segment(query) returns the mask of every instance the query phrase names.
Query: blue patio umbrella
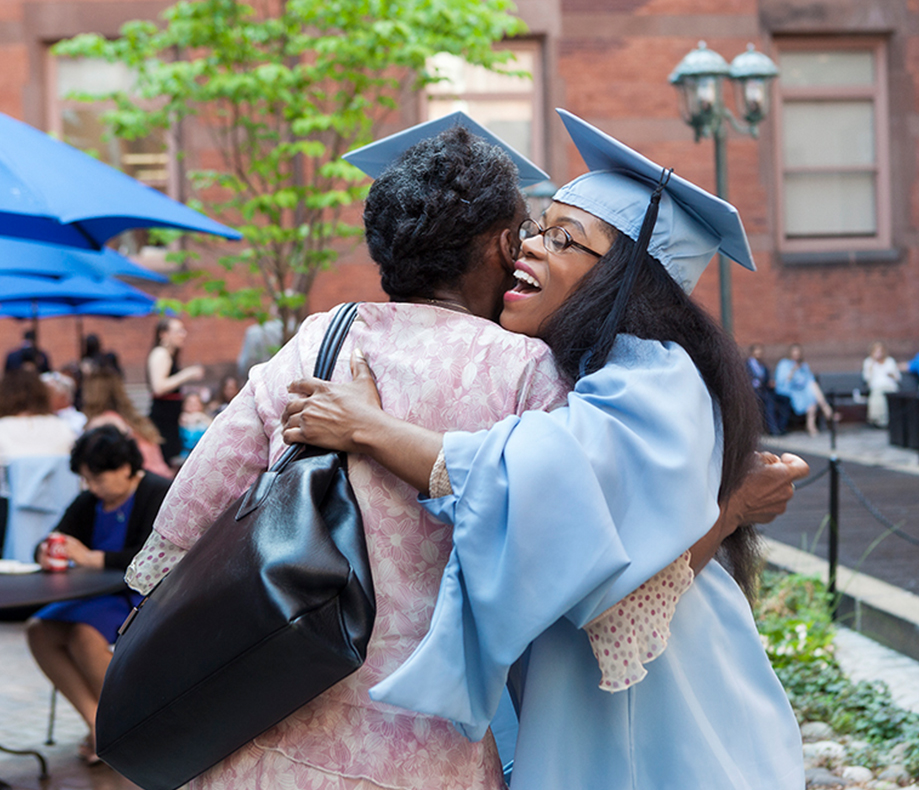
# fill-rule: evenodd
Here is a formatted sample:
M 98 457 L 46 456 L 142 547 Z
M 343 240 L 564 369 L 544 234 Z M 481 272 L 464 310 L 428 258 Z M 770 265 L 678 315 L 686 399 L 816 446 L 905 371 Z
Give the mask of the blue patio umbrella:
M 23 319 L 40 319 L 62 317 L 80 317 L 87 316 L 121 318 L 148 315 L 154 311 L 155 300 L 149 299 L 144 301 L 120 300 L 98 300 L 71 305 L 60 303 L 40 302 L 33 306 L 31 302 L 10 302 L 0 307 L 0 317 Z
M 119 318 L 148 315 L 154 311 L 155 300 L 149 297 L 143 300 L 125 299 L 103 299 L 71 304 L 65 302 L 29 301 L 11 301 L 0 305 L 0 317 L 23 319 L 41 319 L 63 317 L 77 317 L 90 316 Z
M 211 234 L 233 239 L 241 239 L 241 234 L 201 214 L 74 148 L 26 124 L 0 113 L 0 235 L 99 250 L 107 240 L 127 229 L 147 227 L 165 227 Z
M 60 278 L 22 275 L 0 275 L 0 316 L 5 308 L 12 303 L 20 303 L 60 305 L 75 307 L 95 301 L 154 301 L 152 297 L 137 288 L 110 278 L 94 279 L 78 275 Z
M 39 319 L 72 316 L 77 318 L 77 330 L 78 354 L 83 352 L 82 316 L 123 317 L 148 315 L 153 312 L 156 299 L 136 288 L 111 278 L 95 279 L 81 276 L 63 277 L 48 277 L 0 273 L 0 317 L 32 320 L 37 340 Z
M 62 278 L 77 275 L 98 279 L 114 276 L 127 276 L 160 282 L 168 282 L 168 278 L 136 264 L 124 256 L 107 247 L 98 252 L 80 250 L 73 247 L 0 237 L 0 275 L 36 275 Z

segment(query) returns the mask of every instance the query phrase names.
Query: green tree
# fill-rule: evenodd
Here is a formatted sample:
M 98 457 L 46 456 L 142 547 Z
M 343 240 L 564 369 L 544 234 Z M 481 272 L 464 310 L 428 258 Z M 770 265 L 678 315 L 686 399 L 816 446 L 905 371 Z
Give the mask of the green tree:
M 206 197 L 208 213 L 237 228 L 246 236 L 243 246 L 218 260 L 225 269 L 246 264 L 260 285 L 231 291 L 221 277 L 188 268 L 183 277 L 201 277 L 205 295 L 182 305 L 191 315 L 264 316 L 265 300 L 276 305 L 286 327 L 290 316 L 303 317 L 314 276 L 336 258 L 332 241 L 358 236 L 360 229 L 341 220 L 342 210 L 366 195 L 366 179 L 339 157 L 346 151 L 373 138 L 374 124 L 403 99 L 439 78 L 428 67 L 432 55 L 445 51 L 492 70 L 507 61 L 509 54 L 494 51 L 494 43 L 523 31 L 510 0 L 262 0 L 254 5 L 231 0 L 198 0 L 177 3 L 163 13 L 163 24 L 140 20 L 126 24 L 116 40 L 86 34 L 57 44 L 54 54 L 122 62 L 137 75 L 132 93 L 86 94 L 78 98 L 114 102 L 105 119 L 116 136 L 135 140 L 161 128 L 172 132 L 181 162 L 192 125 L 206 129 L 221 158 L 220 167 L 186 173 L 193 206 Z

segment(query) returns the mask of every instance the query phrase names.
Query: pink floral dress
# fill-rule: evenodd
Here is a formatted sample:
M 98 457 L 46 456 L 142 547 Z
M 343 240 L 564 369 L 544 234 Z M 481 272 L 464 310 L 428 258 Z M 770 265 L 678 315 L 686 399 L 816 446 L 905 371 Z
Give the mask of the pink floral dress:
M 440 580 L 452 546 L 451 529 L 428 516 L 416 502 L 416 491 L 363 456 L 349 457 L 349 475 L 361 507 L 374 578 L 378 614 L 364 667 L 194 780 L 190 787 L 226 790 L 287 787 L 310 790 L 497 790 L 504 787 L 497 751 L 490 735 L 477 744 L 467 741 L 448 721 L 371 701 L 366 691 L 408 658 L 428 630 Z M 560 406 L 566 393 L 547 348 L 539 341 L 505 332 L 490 321 L 438 307 L 405 303 L 372 304 L 362 304 L 339 358 L 332 380 L 346 380 L 351 349 L 359 346 L 374 372 L 386 411 L 438 431 L 484 429 L 508 414 Z M 218 514 L 250 485 L 256 475 L 283 452 L 281 417 L 290 381 L 310 375 L 330 314 L 310 316 L 297 334 L 272 360 L 251 370 L 248 384 L 213 424 L 176 477 L 153 529 L 180 550 L 188 550 Z M 138 586 L 150 587 L 169 566 L 159 550 L 139 553 L 129 574 Z

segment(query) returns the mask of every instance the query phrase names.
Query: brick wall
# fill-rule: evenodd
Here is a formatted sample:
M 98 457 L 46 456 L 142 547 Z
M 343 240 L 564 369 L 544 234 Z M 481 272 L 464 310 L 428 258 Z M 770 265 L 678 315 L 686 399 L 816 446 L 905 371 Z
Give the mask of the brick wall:
M 883 339 L 901 360 L 919 351 L 919 276 L 915 245 L 919 203 L 915 175 L 919 30 L 916 3 L 789 0 L 621 0 L 614 2 L 561 0 L 564 24 L 558 36 L 547 30 L 550 49 L 557 54 L 558 72 L 553 102 L 581 116 L 708 190 L 715 191 L 714 154 L 712 141 L 693 142 L 691 129 L 678 118 L 676 93 L 666 79 L 681 58 L 703 39 L 729 61 L 750 42 L 770 55 L 772 35 L 800 34 L 821 35 L 881 34 L 888 37 L 894 245 L 901 253 L 898 261 L 786 266 L 777 251 L 774 188 L 775 134 L 767 121 L 757 141 L 730 132 L 728 147 L 729 196 L 743 217 L 759 271 L 754 274 L 732 267 L 735 337 L 743 347 L 754 341 L 765 342 L 770 363 L 782 355 L 790 342 L 802 342 L 816 369 L 856 369 L 872 340 Z M 549 118 L 551 140 L 565 148 L 565 156 L 552 172 L 559 183 L 584 171 L 582 161 L 554 118 Z M 695 297 L 716 316 L 719 310 L 718 263 L 714 260 L 696 288 Z

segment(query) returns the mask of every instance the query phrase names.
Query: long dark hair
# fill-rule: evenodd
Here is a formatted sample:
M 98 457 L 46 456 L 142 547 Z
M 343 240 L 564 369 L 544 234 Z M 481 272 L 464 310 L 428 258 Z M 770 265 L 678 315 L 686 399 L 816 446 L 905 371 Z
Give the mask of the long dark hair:
M 718 502 L 725 502 L 739 486 L 750 467 L 761 429 L 761 413 L 744 367 L 743 356 L 734 342 L 705 311 L 690 299 L 657 260 L 646 254 L 640 264 L 634 288 L 623 314 L 618 331 L 646 339 L 676 342 L 689 354 L 721 411 L 723 425 L 724 451 Z M 560 370 L 572 381 L 602 368 L 613 346 L 616 335 L 609 331 L 601 337 L 604 321 L 614 301 L 635 243 L 627 236 L 606 226 L 614 241 L 610 250 L 582 279 L 560 308 L 541 326 L 540 335 L 551 347 Z M 755 596 L 757 576 L 761 565 L 761 551 L 757 531 L 745 524 L 724 541 L 721 552 L 735 579 L 750 599 Z M 590 356 L 584 369 L 580 370 L 584 356 L 590 350 Z

